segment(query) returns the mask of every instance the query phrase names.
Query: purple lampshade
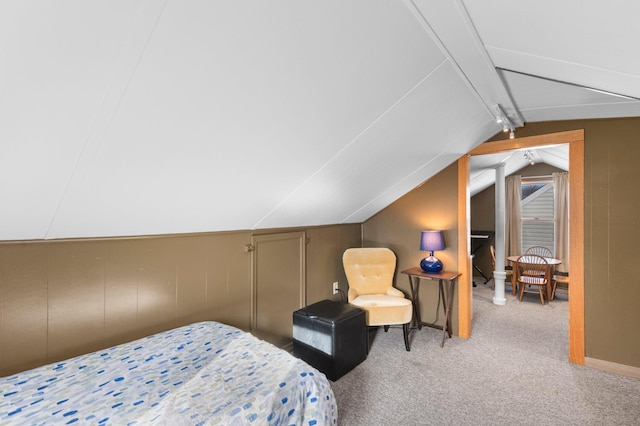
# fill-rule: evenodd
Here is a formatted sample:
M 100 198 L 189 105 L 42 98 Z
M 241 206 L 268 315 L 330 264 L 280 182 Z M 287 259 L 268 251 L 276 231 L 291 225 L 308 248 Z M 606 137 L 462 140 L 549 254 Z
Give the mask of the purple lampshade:
M 441 231 L 422 231 L 421 236 L 420 246 L 420 250 L 424 251 L 428 251 L 432 252 L 438 250 L 444 250 L 445 247 L 444 244 L 443 236 Z

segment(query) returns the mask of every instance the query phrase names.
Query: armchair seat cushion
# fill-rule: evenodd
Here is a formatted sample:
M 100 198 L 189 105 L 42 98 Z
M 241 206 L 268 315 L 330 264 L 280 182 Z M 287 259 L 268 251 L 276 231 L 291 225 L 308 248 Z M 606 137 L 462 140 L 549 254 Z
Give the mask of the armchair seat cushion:
M 524 275 L 519 277 L 518 281 L 525 284 L 532 285 L 546 285 L 547 281 L 545 278 L 540 277 L 524 276 Z
M 410 300 L 403 297 L 398 297 L 379 294 L 372 294 L 359 296 L 353 299 L 350 303 L 366 311 L 366 321 L 368 326 L 386 325 L 405 324 L 410 322 L 412 317 L 412 305 Z

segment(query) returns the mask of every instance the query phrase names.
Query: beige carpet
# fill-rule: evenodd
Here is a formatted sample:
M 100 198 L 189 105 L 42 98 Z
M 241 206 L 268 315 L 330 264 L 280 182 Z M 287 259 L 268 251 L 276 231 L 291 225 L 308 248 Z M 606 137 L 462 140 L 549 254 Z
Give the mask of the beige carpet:
M 474 312 L 473 335 L 467 340 L 455 337 L 446 340 L 444 348 L 440 348 L 441 331 L 429 328 L 411 331 L 411 352 L 405 352 L 401 328 L 394 328 L 385 333 L 381 330 L 375 335 L 367 360 L 332 384 L 339 408 L 340 426 L 373 425 L 640 425 L 640 380 L 616 375 L 571 364 L 567 361 L 568 347 L 567 329 L 568 315 L 566 295 L 542 307 L 537 295 L 526 295 L 522 303 L 508 293 L 506 306 L 493 305 L 490 283 L 474 288 Z

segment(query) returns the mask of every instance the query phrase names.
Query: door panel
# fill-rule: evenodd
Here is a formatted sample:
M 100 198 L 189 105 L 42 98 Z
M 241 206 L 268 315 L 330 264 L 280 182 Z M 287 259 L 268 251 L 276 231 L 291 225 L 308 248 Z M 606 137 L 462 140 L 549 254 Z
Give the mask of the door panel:
M 253 303 L 252 332 L 265 340 L 282 347 L 290 343 L 292 336 L 292 313 L 305 305 L 305 232 L 286 233 L 254 236 L 252 239 L 253 253 Z

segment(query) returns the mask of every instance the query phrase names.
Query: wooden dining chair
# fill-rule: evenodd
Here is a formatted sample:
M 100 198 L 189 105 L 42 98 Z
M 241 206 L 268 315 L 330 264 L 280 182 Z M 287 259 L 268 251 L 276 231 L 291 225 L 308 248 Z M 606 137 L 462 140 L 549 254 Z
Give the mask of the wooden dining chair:
M 549 248 L 542 246 L 533 246 L 528 248 L 525 252 L 525 254 L 532 254 L 548 258 L 552 258 L 553 257 L 553 253 L 552 252 Z
M 553 254 L 551 250 L 546 247 L 542 246 L 533 246 L 528 248 L 525 252 L 525 254 L 532 254 L 540 256 L 546 258 L 552 258 Z M 547 294 L 550 294 L 550 290 L 549 293 Z
M 556 291 L 559 293 L 569 295 L 569 276 L 561 274 L 554 274 L 552 281 L 552 288 L 550 300 L 553 300 L 555 297 Z M 562 284 L 559 288 L 558 284 Z
M 507 281 L 512 284 L 513 287 L 512 292 L 514 296 L 516 292 L 515 286 L 513 286 L 514 282 L 513 277 L 513 269 L 508 269 L 505 265 L 505 275 L 506 273 L 505 283 L 507 283 Z M 496 262 L 495 255 L 495 249 L 493 245 L 489 245 L 491 246 L 489 248 L 491 257 L 492 265 L 492 271 L 495 271 L 496 267 L 495 266 Z M 492 286 L 492 290 L 495 289 L 495 277 Z
M 550 271 L 548 263 L 544 257 L 532 254 L 525 254 L 518 257 L 515 264 L 516 282 L 520 289 L 519 301 L 522 301 L 524 293 L 539 293 L 543 306 L 545 303 L 545 297 L 549 294 L 550 276 Z M 537 290 L 532 290 L 533 286 Z

